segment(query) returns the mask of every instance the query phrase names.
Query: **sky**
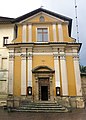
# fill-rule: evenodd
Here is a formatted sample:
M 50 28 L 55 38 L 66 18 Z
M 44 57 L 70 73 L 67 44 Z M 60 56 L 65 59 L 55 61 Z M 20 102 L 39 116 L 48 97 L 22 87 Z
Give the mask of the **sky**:
M 71 37 L 75 38 L 76 39 L 77 39 L 76 28 L 75 11 L 75 0 L 0 0 L 0 16 L 7 17 L 15 18 L 30 12 L 36 9 L 41 7 L 42 5 L 44 9 L 48 9 L 49 10 L 65 16 L 69 17 L 73 19 L 72 24 L 73 22 L 72 27 L 72 33 Z M 79 33 L 79 42 L 83 44 L 82 45 L 79 55 L 80 55 L 80 65 L 82 65 L 86 66 L 86 42 L 85 37 L 86 39 L 86 32 L 85 34 L 86 28 L 86 19 L 85 21 L 86 17 L 86 0 L 76 0 L 77 4 L 77 13 L 78 17 Z

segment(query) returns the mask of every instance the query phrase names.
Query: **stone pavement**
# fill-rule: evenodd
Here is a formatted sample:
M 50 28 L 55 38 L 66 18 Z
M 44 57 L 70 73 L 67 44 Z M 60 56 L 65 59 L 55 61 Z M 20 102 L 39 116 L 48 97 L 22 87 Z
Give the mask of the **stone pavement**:
M 5 110 L 2 109 L 4 108 L 0 108 L 0 120 L 86 120 L 86 109 L 81 109 L 73 110 L 72 112 L 68 113 L 36 113 L 22 112 L 9 112 L 9 113 Z

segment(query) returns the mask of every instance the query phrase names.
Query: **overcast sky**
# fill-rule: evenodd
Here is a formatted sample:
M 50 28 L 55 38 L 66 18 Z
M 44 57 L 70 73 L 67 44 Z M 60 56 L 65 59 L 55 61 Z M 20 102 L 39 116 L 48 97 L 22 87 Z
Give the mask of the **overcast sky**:
M 75 0 L 0 0 L 0 16 L 9 17 L 15 18 L 32 11 L 42 6 L 45 6 L 42 8 L 50 10 L 57 13 L 61 14 L 65 16 L 67 16 L 73 19 L 72 36 L 72 37 L 77 38 L 76 32 L 75 15 L 75 8 L 74 6 Z M 82 47 L 80 51 L 80 64 L 86 66 L 86 32 L 85 34 L 86 28 L 86 12 L 85 14 L 86 10 L 86 0 L 76 0 L 77 2 L 78 9 L 77 13 L 78 11 L 78 15 L 79 31 L 79 39 L 82 44 Z

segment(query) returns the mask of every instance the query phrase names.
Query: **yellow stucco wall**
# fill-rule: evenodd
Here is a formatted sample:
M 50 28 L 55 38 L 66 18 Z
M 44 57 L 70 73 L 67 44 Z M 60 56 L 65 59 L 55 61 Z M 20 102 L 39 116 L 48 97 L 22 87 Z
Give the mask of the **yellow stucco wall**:
M 66 56 L 67 70 L 67 74 L 68 82 L 68 86 L 69 96 L 76 96 L 76 87 L 75 80 L 74 67 L 73 60 L 72 56 Z
M 17 38 L 15 40 L 15 42 L 22 42 L 22 25 L 20 25 L 22 24 L 18 25 L 18 30 L 17 33 L 18 31 Z
M 70 36 L 69 38 L 68 28 L 68 24 L 62 24 L 63 34 L 64 43 L 65 42 L 73 42 L 74 41 Z
M 59 41 L 59 37 L 58 30 L 58 23 L 56 26 L 56 31 L 57 43 Z
M 14 62 L 14 85 L 13 89 L 15 97 L 16 96 L 20 96 L 21 92 L 21 57 L 17 56 L 16 55 Z
M 38 66 L 45 65 L 43 66 L 48 66 L 52 69 L 54 69 L 54 61 L 53 56 L 45 56 L 47 55 L 43 56 L 45 55 L 42 55 L 38 56 L 33 56 L 33 62 L 32 60 L 33 68 L 34 68 Z
M 36 42 L 36 26 L 34 25 L 32 25 L 32 41 L 35 42 Z
M 53 32 L 52 25 L 49 25 L 49 42 L 55 41 L 53 39 L 53 33 L 52 35 Z

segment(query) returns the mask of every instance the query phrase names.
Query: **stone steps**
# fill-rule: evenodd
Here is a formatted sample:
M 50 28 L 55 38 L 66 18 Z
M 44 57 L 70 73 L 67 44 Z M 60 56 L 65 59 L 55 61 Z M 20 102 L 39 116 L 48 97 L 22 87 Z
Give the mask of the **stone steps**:
M 20 107 L 16 108 L 11 108 L 11 111 L 24 112 L 68 112 L 68 109 L 62 106 L 57 104 L 58 103 L 30 103 L 26 104 L 25 102 L 25 104 L 23 103 Z

